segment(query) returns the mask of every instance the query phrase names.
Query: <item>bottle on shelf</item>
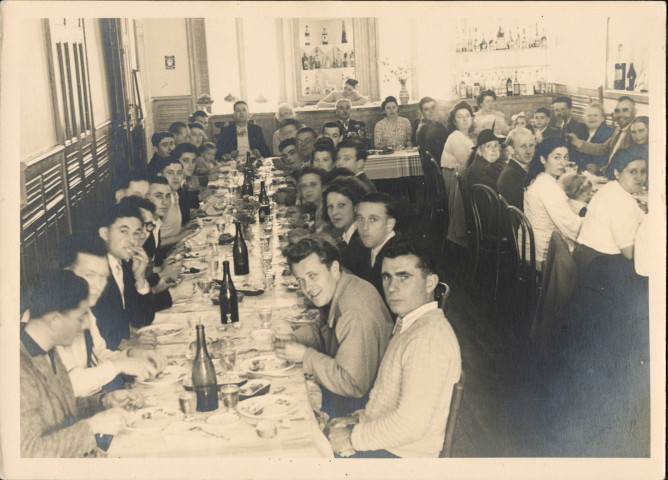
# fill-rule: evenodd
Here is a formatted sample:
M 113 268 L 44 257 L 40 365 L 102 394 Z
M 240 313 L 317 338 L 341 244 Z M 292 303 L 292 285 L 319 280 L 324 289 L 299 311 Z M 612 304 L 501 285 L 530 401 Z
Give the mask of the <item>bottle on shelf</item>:
M 521 47 L 521 38 L 519 28 L 518 26 L 517 30 L 516 35 L 514 38 L 514 48 L 516 49 L 520 49 Z
M 304 95 L 309 95 L 311 94 L 310 90 L 310 86 L 308 80 L 308 75 L 305 75 L 304 80 L 304 84 L 303 88 L 304 92 Z
M 470 29 L 469 29 L 468 33 L 467 44 L 467 48 L 469 52 L 473 52 L 474 50 L 474 41 L 473 36 Z
M 496 48 L 495 35 L 494 37 L 493 31 L 488 35 L 489 41 L 487 46 L 487 50 L 495 50 Z
M 508 33 L 507 40 L 507 48 L 510 49 L 514 49 L 515 45 L 515 44 L 512 32 L 512 28 L 510 28 Z
M 539 72 L 538 69 L 536 69 L 533 80 L 533 94 L 536 95 L 541 93 L 540 90 Z
M 466 98 L 472 98 L 473 96 L 473 85 L 469 74 L 467 72 L 466 79 Z
M 323 67 L 324 69 L 328 69 L 332 68 L 332 66 L 331 61 L 329 56 L 330 55 L 326 56 L 323 62 Z
M 486 51 L 488 47 L 488 45 L 485 39 L 484 32 L 482 35 L 482 40 L 480 44 L 480 51 Z
M 235 221 L 236 233 L 233 248 L 233 259 L 235 275 L 245 275 L 249 274 L 249 268 L 248 251 L 246 243 L 244 239 L 241 224 L 239 221 Z
M 266 216 L 271 214 L 271 210 L 269 198 L 266 190 L 265 181 L 261 181 L 259 198 L 258 199 L 260 206 L 258 210 L 259 218 L 259 223 L 264 223 Z
M 543 26 L 542 32 L 541 41 L 540 45 L 542 48 L 547 47 L 547 38 L 545 33 L 545 29 Z
M 322 45 L 328 45 L 328 35 L 325 27 L 323 27 L 323 31 L 321 35 L 321 41 Z
M 347 38 L 345 25 L 345 21 L 342 21 L 342 32 L 341 43 L 343 44 L 347 43 Z
M 461 99 L 465 99 L 466 97 L 466 83 L 463 76 L 462 76 L 460 81 L 459 84 L 459 98 Z
M 355 55 L 354 51 L 351 50 L 349 58 L 349 63 L 350 67 L 355 67 Z
M 304 40 L 305 46 L 310 46 L 310 34 L 308 29 L 308 25 L 306 25 L 305 28 L 304 36 Z
M 303 70 L 308 70 L 309 68 L 309 61 L 307 56 L 306 55 L 304 52 L 301 60 L 302 62 L 302 66 Z
M 313 55 L 310 55 L 309 58 L 309 70 L 311 70 L 315 69 L 315 60 Z
M 520 89 L 520 84 L 518 80 L 517 70 L 516 72 L 515 70 L 515 79 L 513 85 L 513 95 L 515 96 L 519 96 L 521 92 Z
M 346 52 L 343 57 L 343 67 L 346 68 L 348 67 L 348 53 Z
M 321 67 L 321 63 L 319 51 L 316 46 L 316 49 L 314 59 L 314 65 L 315 69 L 320 69 Z
M 628 71 L 626 78 L 628 78 L 628 85 L 626 88 L 627 91 L 634 91 L 635 89 L 635 84 L 637 76 L 633 63 L 634 62 L 630 62 L 629 68 Z
M 521 42 L 521 48 L 525 49 L 529 47 L 525 29 L 523 29 L 523 32 Z
M 316 76 L 315 82 L 313 88 L 313 93 L 317 95 L 321 93 L 319 78 Z
M 461 53 L 462 51 L 461 42 L 462 41 L 458 39 L 456 42 L 455 47 L 455 53 Z
M 223 275 L 221 284 L 221 288 L 219 296 L 219 303 L 221 315 L 221 323 L 224 324 L 239 322 L 238 299 L 237 292 L 232 280 L 230 269 L 229 261 L 223 261 Z
M 474 80 L 472 92 L 472 97 L 477 98 L 479 95 L 481 90 L 480 87 L 480 83 L 477 77 L 477 73 L 476 75 L 476 77 Z
M 530 43 L 530 47 L 535 48 L 540 47 L 541 45 L 541 41 L 538 28 L 538 23 L 536 23 L 535 26 L 535 36 L 531 44 Z
M 480 47 L 477 32 L 477 28 L 475 28 L 475 30 L 473 40 L 473 50 L 475 51 L 479 51 L 480 49 Z
M 206 347 L 206 339 L 203 325 L 200 324 L 196 326 L 197 338 L 197 348 L 192 370 L 192 385 L 197 397 L 197 405 L 196 410 L 202 412 L 212 411 L 218 409 L 218 392 L 217 379 L 215 369 Z
M 520 80 L 520 95 L 527 95 L 528 93 L 528 87 L 529 79 L 528 81 L 529 72 L 525 70 L 524 69 L 521 73 Z
M 496 40 L 496 49 L 498 50 L 505 49 L 507 45 L 505 37 L 505 35 L 501 26 L 499 26 L 499 29 L 497 33 Z
M 508 96 L 512 96 L 513 94 L 513 82 L 509 75 L 506 81 L 506 95 Z
M 625 88 L 626 68 L 626 64 L 623 59 L 623 45 L 619 43 L 618 47 L 617 60 L 615 64 L 614 89 L 619 90 L 624 90 Z

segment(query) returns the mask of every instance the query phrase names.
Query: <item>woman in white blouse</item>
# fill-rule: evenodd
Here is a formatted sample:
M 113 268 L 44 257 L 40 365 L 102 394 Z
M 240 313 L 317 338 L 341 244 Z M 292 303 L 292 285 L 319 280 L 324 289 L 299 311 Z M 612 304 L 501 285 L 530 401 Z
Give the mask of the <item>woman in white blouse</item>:
M 563 139 L 550 137 L 544 140 L 537 146 L 535 156 L 531 163 L 529 171 L 529 178 L 533 179 L 524 196 L 524 212 L 530 222 L 534 233 L 536 253 L 536 261 L 539 271 L 544 263 L 550 238 L 554 230 L 558 229 L 567 241 L 572 251 L 576 239 L 581 227 L 583 219 L 573 212 L 568 202 L 568 198 L 557 182 L 558 178 L 566 172 L 566 165 L 569 161 L 568 145 Z
M 468 102 L 462 101 L 455 105 L 448 117 L 448 127 L 449 135 L 446 141 L 441 158 L 441 167 L 448 199 L 449 221 L 447 239 L 465 247 L 467 246 L 465 217 L 463 200 L 457 184 L 457 176 L 464 174 L 469 156 L 471 155 L 474 143 L 471 137 L 473 130 L 473 112 Z

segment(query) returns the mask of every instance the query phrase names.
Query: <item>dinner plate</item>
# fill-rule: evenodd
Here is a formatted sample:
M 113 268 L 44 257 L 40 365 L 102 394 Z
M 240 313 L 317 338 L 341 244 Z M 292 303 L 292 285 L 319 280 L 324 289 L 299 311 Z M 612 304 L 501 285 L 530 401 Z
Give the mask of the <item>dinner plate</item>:
M 187 373 L 187 369 L 185 367 L 176 365 L 169 365 L 154 378 L 145 380 L 141 380 L 137 379 L 136 382 L 140 384 L 157 386 L 155 385 L 165 385 L 177 382 L 181 380 L 185 375 Z
M 138 333 L 153 333 L 158 340 L 165 338 L 171 337 L 179 334 L 184 330 L 184 326 L 180 324 L 174 323 L 161 323 L 144 327 L 138 330 Z
M 273 354 L 266 354 L 242 360 L 240 369 L 245 372 L 269 375 L 279 374 L 292 368 L 295 364 L 291 361 L 282 359 Z
M 268 393 L 271 386 L 271 382 L 263 379 L 253 379 L 255 380 L 250 380 L 244 385 L 240 388 L 239 392 L 240 400 L 243 400 L 248 398 L 260 396 Z
M 295 315 L 285 315 L 284 318 L 287 322 L 298 324 L 307 324 L 314 323 L 318 320 L 320 313 L 318 310 L 314 309 L 303 311 Z
M 273 420 L 282 418 L 296 410 L 298 407 L 299 403 L 294 397 L 287 395 L 268 394 L 268 395 L 250 398 L 239 402 L 237 406 L 237 413 L 244 417 L 254 420 Z
M 160 407 L 150 407 L 134 411 L 135 420 L 125 426 L 124 429 L 128 431 L 139 432 L 150 432 L 162 429 L 175 422 L 179 421 L 183 418 L 183 414 L 179 410 Z

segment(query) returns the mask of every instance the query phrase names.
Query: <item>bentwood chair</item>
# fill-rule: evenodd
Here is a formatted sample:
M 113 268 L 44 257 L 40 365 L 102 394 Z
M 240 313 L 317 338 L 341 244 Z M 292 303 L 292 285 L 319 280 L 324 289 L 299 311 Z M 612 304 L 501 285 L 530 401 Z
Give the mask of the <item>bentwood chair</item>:
M 454 444 L 456 427 L 460 409 L 461 407 L 465 380 L 464 371 L 462 371 L 459 382 L 454 385 L 451 400 L 446 426 L 443 447 L 439 457 L 442 458 L 447 458 L 452 457 L 452 452 Z
M 424 175 L 423 180 L 424 188 L 423 192 L 421 213 L 422 217 L 422 231 L 424 236 L 430 235 L 432 246 L 432 252 L 440 252 L 444 251 L 445 234 L 447 227 L 448 214 L 447 213 L 447 201 L 444 181 L 440 171 L 440 168 L 428 152 L 418 147 L 419 154 Z
M 447 313 L 448 305 L 448 300 L 451 292 L 450 288 L 447 284 L 443 282 L 439 282 L 436 287 L 434 294 L 435 299 L 438 303 L 440 308 L 445 315 Z

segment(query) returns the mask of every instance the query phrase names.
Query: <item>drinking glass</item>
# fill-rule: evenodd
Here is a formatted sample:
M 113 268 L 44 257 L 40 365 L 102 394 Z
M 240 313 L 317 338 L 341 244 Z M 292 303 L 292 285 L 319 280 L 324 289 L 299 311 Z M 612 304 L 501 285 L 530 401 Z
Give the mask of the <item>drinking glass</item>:
M 207 243 L 211 248 L 212 254 L 213 256 L 217 256 L 218 250 L 218 245 L 219 235 L 215 232 L 209 232 L 206 236 Z
M 230 384 L 221 386 L 219 392 L 219 399 L 222 406 L 226 411 L 230 411 L 235 409 L 237 405 L 239 396 L 239 386 Z
M 186 391 L 180 394 L 179 399 L 179 405 L 181 410 L 184 414 L 187 419 L 192 418 L 196 410 L 197 402 L 197 397 L 195 393 Z
M 234 370 L 236 359 L 236 351 L 234 348 L 230 348 L 226 345 L 223 349 L 221 355 L 221 363 L 224 369 L 228 371 Z
M 211 287 L 211 282 L 205 277 L 198 277 L 196 281 L 196 284 L 201 296 L 205 296 L 209 294 Z
M 272 214 L 265 216 L 264 227 L 265 234 L 266 233 L 270 235 L 273 230 L 273 214 Z
M 209 257 L 208 264 L 209 268 L 211 277 L 212 279 L 217 278 L 220 272 L 220 263 L 219 259 L 217 255 L 216 255 Z
M 269 307 L 263 307 L 258 310 L 258 311 L 261 324 L 261 328 L 271 328 L 272 309 Z
M 219 235 L 221 235 L 226 232 L 225 231 L 226 227 L 226 223 L 225 219 L 223 215 L 222 215 L 216 219 L 216 225 Z
M 264 276 L 264 283 L 265 291 L 269 291 L 273 290 L 274 284 L 274 280 L 275 276 L 274 272 L 269 271 L 269 272 L 265 271 Z

